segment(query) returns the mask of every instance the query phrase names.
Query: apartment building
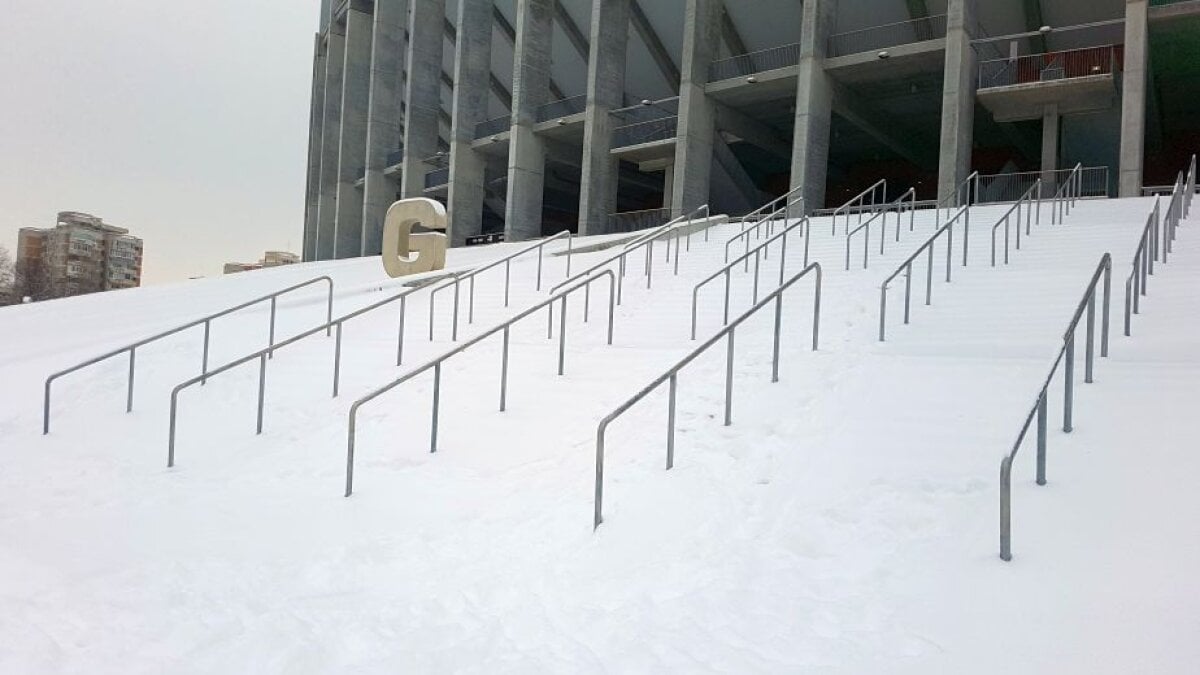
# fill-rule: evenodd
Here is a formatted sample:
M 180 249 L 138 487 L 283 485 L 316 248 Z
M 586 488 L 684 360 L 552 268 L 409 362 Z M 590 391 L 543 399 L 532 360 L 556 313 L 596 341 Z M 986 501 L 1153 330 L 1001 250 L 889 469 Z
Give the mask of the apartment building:
M 101 218 L 90 214 L 66 211 L 58 214 L 55 228 L 22 228 L 19 232 L 16 266 L 18 277 L 18 292 L 35 298 L 60 297 L 140 286 L 143 249 L 142 240 L 129 234 L 129 230 L 104 223 Z
M 1175 179 L 1171 174 L 1200 144 L 1200 0 L 402 0 L 322 0 L 315 43 L 303 257 L 308 260 L 379 254 L 385 208 L 398 197 L 430 196 L 447 204 L 451 245 L 494 231 L 513 242 L 567 229 L 589 235 L 651 226 L 707 203 L 719 212 L 742 213 L 793 188 L 802 190 L 808 212 L 840 204 L 881 177 L 899 194 L 913 186 L 922 201 L 955 201 L 967 184 L 998 199 L 1037 176 L 1052 186 L 1058 171 L 1084 164 L 1090 194 L 1128 196 Z
M 224 274 L 229 274 L 284 265 L 293 264 L 300 262 L 300 256 L 294 253 L 281 251 L 266 251 L 262 259 L 255 263 L 241 263 L 235 262 L 225 263 L 224 268 Z

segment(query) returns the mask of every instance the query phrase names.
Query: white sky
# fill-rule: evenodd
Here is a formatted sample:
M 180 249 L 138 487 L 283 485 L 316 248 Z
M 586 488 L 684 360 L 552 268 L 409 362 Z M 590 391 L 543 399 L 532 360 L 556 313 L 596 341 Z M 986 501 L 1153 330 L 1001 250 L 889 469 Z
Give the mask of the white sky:
M 267 248 L 299 251 L 301 245 L 313 35 L 316 29 L 320 0 L 3 0 L 0 4 L 0 208 L 0 242 L 15 253 L 17 229 L 24 226 L 50 227 L 58 210 L 78 210 L 95 214 L 145 239 L 144 285 L 220 273 L 223 261 L 256 261 Z

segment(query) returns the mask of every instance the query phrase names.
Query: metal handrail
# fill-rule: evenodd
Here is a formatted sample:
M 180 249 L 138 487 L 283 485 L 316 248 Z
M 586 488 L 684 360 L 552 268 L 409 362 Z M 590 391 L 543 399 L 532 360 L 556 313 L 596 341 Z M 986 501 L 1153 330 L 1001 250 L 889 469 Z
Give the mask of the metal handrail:
M 1113 74 L 1117 66 L 1117 45 L 1102 45 L 1051 52 L 1031 54 L 986 60 L 979 63 L 977 83 L 979 89 L 1023 85 L 1037 82 L 1054 81 L 1092 76 Z
M 1159 260 L 1166 265 L 1179 224 L 1189 214 L 1191 201 L 1195 193 L 1196 169 L 1196 158 L 1193 154 L 1186 175 L 1181 171 L 1172 187 L 1171 198 L 1164 213 L 1160 211 L 1161 198 L 1155 200 L 1155 207 L 1149 215 L 1132 262 L 1132 269 L 1125 283 L 1124 324 L 1124 336 L 1131 336 L 1132 314 L 1140 314 L 1140 296 L 1146 296 L 1148 276 L 1154 274 L 1154 263 Z
M 832 214 L 832 230 L 831 234 L 836 235 L 837 218 L 839 213 L 844 212 L 846 216 L 846 224 L 845 231 L 849 231 L 850 209 L 858 202 L 859 225 L 861 224 L 863 209 L 868 208 L 873 213 L 877 204 L 876 200 L 876 190 L 882 188 L 883 198 L 886 198 L 887 183 L 886 179 L 881 179 L 834 210 Z M 871 201 L 868 205 L 865 200 L 869 194 Z
M 803 265 L 807 267 L 809 263 L 809 249 L 811 222 L 809 218 L 804 217 L 741 255 L 699 282 L 693 287 L 691 314 L 691 339 L 695 341 L 697 332 L 698 293 L 705 285 L 719 277 L 724 276 L 725 283 L 724 298 L 723 325 L 729 323 L 729 312 L 731 277 L 732 269 L 740 263 L 745 263 L 748 272 L 750 256 L 754 256 L 753 302 L 758 302 L 760 258 L 766 258 L 768 247 L 777 240 L 781 242 L 779 280 L 782 285 L 785 276 L 787 235 L 792 229 L 801 228 L 801 235 L 805 241 Z M 784 213 L 785 207 L 775 213 Z
M 642 248 L 646 249 L 645 273 L 647 278 L 647 289 L 651 288 L 653 267 L 653 243 L 659 238 L 670 233 L 682 223 L 686 223 L 689 242 L 691 235 L 691 222 L 700 212 L 704 212 L 711 222 L 704 227 L 705 239 L 709 238 L 708 230 L 720 221 L 711 219 L 707 203 L 690 213 L 675 219 L 664 225 L 636 238 L 615 254 L 597 263 L 554 286 L 550 292 L 552 293 L 572 282 L 584 278 L 614 262 L 619 263 L 619 273 L 617 277 L 617 304 L 621 304 L 623 295 L 623 280 L 626 268 L 626 261 L 629 255 Z M 679 245 L 677 236 L 676 241 L 676 261 L 678 261 L 678 251 Z M 666 245 L 668 256 L 670 251 L 670 241 Z M 676 263 L 676 274 L 679 269 Z
M 737 55 L 714 61 L 709 65 L 709 82 L 715 82 L 796 65 L 799 61 L 800 53 L 800 43 L 793 43 Z
M 430 369 L 434 371 L 430 452 L 437 452 L 437 441 L 441 370 L 443 362 L 497 333 L 503 332 L 500 398 L 500 412 L 505 411 L 507 399 L 508 357 L 511 326 L 542 309 L 547 307 L 552 320 L 555 302 L 561 302 L 558 359 L 558 376 L 565 373 L 565 360 L 567 297 L 572 293 L 582 288 L 590 288 L 591 284 L 607 276 L 609 281 L 607 344 L 612 345 L 615 310 L 615 293 L 616 277 L 612 270 L 605 270 L 599 274 L 582 279 L 475 337 L 455 347 L 387 384 L 356 400 L 350 407 L 348 418 L 348 434 L 345 496 L 349 497 L 353 490 L 353 478 L 357 412 L 363 405 Z
M 880 314 L 879 323 L 879 341 L 885 341 L 886 321 L 886 306 L 888 286 L 903 271 L 905 275 L 904 323 L 908 324 L 910 320 L 912 273 L 912 264 L 923 252 L 927 252 L 926 296 L 925 305 L 931 305 L 934 262 L 934 243 L 945 232 L 947 239 L 945 283 L 951 282 L 953 253 L 953 228 L 958 219 L 963 218 L 965 233 L 969 232 L 970 216 L 970 205 L 961 208 L 958 213 L 944 224 L 889 275 L 881 284 Z M 968 234 L 964 234 L 963 256 L 966 261 Z
M 1131 314 L 1140 314 L 1140 305 L 1139 296 L 1145 296 L 1148 276 L 1154 274 L 1154 262 L 1159 259 L 1160 198 L 1155 200 L 1155 205 L 1148 217 L 1134 254 L 1130 274 L 1125 281 L 1124 326 L 1124 335 L 1128 337 L 1131 333 Z M 1172 197 L 1172 202 L 1178 192 L 1178 183 Z
M 531 245 L 473 270 L 457 275 L 431 290 L 429 304 L 429 341 L 434 340 L 434 323 L 437 293 L 453 286 L 454 292 L 452 331 L 452 341 L 457 341 L 458 335 L 460 288 L 463 281 L 469 281 L 468 302 L 468 324 L 473 324 L 475 277 L 500 265 L 505 264 L 504 306 L 509 307 L 510 294 L 511 260 L 534 250 L 538 250 L 538 261 L 536 283 L 536 291 L 541 290 L 544 247 L 552 242 L 565 237 L 567 241 L 567 254 L 566 276 L 570 278 L 571 260 L 573 245 L 573 239 L 570 230 L 565 230 L 552 236 L 542 239 Z
M 1037 421 L 1037 461 L 1036 480 L 1038 485 L 1045 485 L 1048 389 L 1060 364 L 1064 364 L 1064 413 L 1063 432 L 1072 432 L 1075 344 L 1075 332 L 1079 322 L 1086 312 L 1085 383 L 1092 383 L 1094 361 L 1096 286 L 1103 276 L 1103 299 L 1101 333 L 1101 357 L 1108 357 L 1109 308 L 1111 269 L 1111 254 L 1104 253 L 1064 334 L 1063 343 L 1010 452 L 1002 458 L 1000 470 L 1000 558 L 1006 561 L 1011 561 L 1011 479 L 1012 463 L 1035 417 Z
M 204 324 L 204 341 L 201 374 L 202 378 L 207 373 L 211 326 L 211 322 L 216 319 L 269 300 L 271 304 L 268 354 L 274 345 L 275 325 L 277 299 L 281 296 L 304 287 L 323 282 L 329 283 L 327 306 L 327 319 L 332 316 L 334 282 L 330 277 L 323 275 L 269 294 L 242 303 L 111 351 L 50 375 L 45 381 L 44 388 L 43 423 L 43 434 L 48 434 L 50 430 L 51 387 L 54 380 L 123 353 L 129 352 L 129 366 L 126 404 L 126 412 L 132 412 L 136 356 L 136 349 L 161 339 L 200 325 Z
M 947 30 L 947 15 L 940 14 L 877 25 L 830 35 L 828 39 L 827 48 L 830 57 L 834 57 L 925 41 L 944 38 Z M 895 32 L 907 27 L 911 28 L 911 40 L 909 31 L 904 31 L 902 36 Z M 873 34 L 881 34 L 883 36 L 870 39 Z M 858 38 L 859 44 L 851 44 L 854 38 Z M 886 35 L 891 30 L 893 35 Z
M 669 381 L 670 388 L 668 422 L 667 455 L 666 465 L 668 470 L 673 467 L 674 447 L 675 406 L 677 387 L 677 374 L 685 367 L 724 337 L 728 336 L 725 391 L 724 424 L 728 426 L 732 424 L 732 405 L 733 359 L 735 348 L 735 331 L 738 326 L 774 300 L 775 314 L 772 371 L 772 382 L 778 382 L 781 331 L 782 325 L 782 296 L 784 291 L 812 271 L 816 270 L 816 281 L 814 297 L 812 349 L 817 351 L 818 345 L 822 271 L 819 263 L 812 263 L 777 288 L 741 315 L 716 332 L 713 336 L 697 347 L 681 360 L 600 421 L 597 429 L 595 490 L 593 527 L 597 529 L 602 520 L 603 476 L 606 428 L 615 420 L 664 383 Z
M 1040 178 L 997 220 L 991 231 L 991 266 L 996 267 L 996 233 L 999 226 L 1004 225 L 1004 265 L 1009 264 L 1010 218 L 1015 212 L 1016 218 L 1016 250 L 1020 250 L 1021 244 L 1021 207 L 1026 206 L 1025 229 L 1025 235 L 1030 235 L 1031 225 L 1034 220 L 1040 225 L 1041 199 L 1040 195 L 1042 182 Z M 1035 201 L 1037 206 L 1035 213 L 1034 206 Z M 1035 189 L 1038 197 L 1034 198 Z M 964 256 L 964 266 L 966 261 Z
M 944 207 L 947 212 L 947 216 L 962 205 L 958 203 L 960 195 L 964 187 L 966 187 L 966 205 L 970 205 L 978 202 L 980 172 L 974 171 L 963 180 L 963 181 L 956 185 L 953 193 L 938 201 L 935 207 L 937 211 L 937 219 L 941 219 L 941 212 Z M 974 187 L 973 191 L 971 187 L 973 181 Z
M 755 239 L 761 238 L 761 230 L 766 225 L 768 237 L 774 234 L 774 226 L 778 216 L 782 213 L 785 226 L 788 220 L 791 220 L 792 206 L 803 203 L 805 199 L 801 196 L 791 200 L 786 200 L 783 207 L 764 215 L 760 213 L 764 207 L 760 208 L 743 218 L 743 227 L 742 231 L 734 235 L 725 242 L 725 262 L 729 262 L 730 248 L 737 240 L 744 240 L 746 253 L 750 252 L 750 239 L 753 234 Z M 751 216 L 758 216 L 756 220 L 748 227 L 744 226 L 747 218 Z M 797 192 L 801 188 L 797 188 L 783 196 L 787 197 Z M 776 204 L 780 198 L 776 198 L 766 205 Z M 801 209 L 801 217 L 803 218 L 803 209 Z
M 870 226 L 878 218 L 882 218 L 882 225 L 880 229 L 880 255 L 884 255 L 885 249 L 887 222 L 887 216 L 893 207 L 896 209 L 896 230 L 895 239 L 898 243 L 900 236 L 900 228 L 903 212 L 903 203 L 907 198 L 910 202 L 908 213 L 910 217 L 910 231 L 914 230 L 915 216 L 915 187 L 912 187 L 898 199 L 885 205 L 882 211 L 877 212 L 865 222 L 846 234 L 845 239 L 846 243 L 845 270 L 850 271 L 851 243 L 853 235 L 862 230 L 866 230 L 863 240 L 863 269 L 867 269 L 869 258 Z
M 1061 224 L 1070 213 L 1078 198 L 1082 168 L 1082 164 L 1077 164 L 1062 184 L 1056 191 L 1052 201 L 1052 223 Z

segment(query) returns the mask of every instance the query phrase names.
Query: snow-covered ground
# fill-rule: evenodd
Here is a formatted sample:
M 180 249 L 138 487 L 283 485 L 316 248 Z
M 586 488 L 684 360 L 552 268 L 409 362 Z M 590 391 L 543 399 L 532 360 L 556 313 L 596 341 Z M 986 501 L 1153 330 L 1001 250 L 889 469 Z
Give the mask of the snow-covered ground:
M 772 312 L 754 317 L 738 331 L 732 427 L 722 427 L 725 351 L 721 343 L 680 374 L 674 470 L 664 471 L 667 389 L 654 393 L 609 428 L 603 526 L 591 530 L 596 425 L 608 412 L 689 351 L 691 287 L 723 264 L 724 242 L 739 226 L 721 225 L 682 256 L 678 278 L 659 259 L 651 291 L 631 263 L 612 347 L 604 344 L 600 285 L 586 325 L 572 296 L 564 377 L 556 376 L 557 349 L 540 314 L 516 326 L 512 338 L 507 412 L 497 412 L 501 340 L 494 338 L 448 361 L 443 373 L 438 453 L 428 453 L 432 376 L 424 375 L 369 404 L 360 412 L 354 497 L 342 498 L 348 409 L 353 400 L 449 349 L 449 295 L 439 296 L 436 340 L 428 341 L 428 290 L 409 298 L 404 367 L 394 366 L 398 306 L 347 323 L 340 397 L 330 399 L 333 341 L 319 334 L 279 351 L 268 367 L 264 434 L 254 435 L 258 364 L 249 364 L 181 394 L 176 468 L 165 468 L 170 388 L 198 373 L 202 333 L 197 329 L 138 350 L 135 411 L 124 414 L 126 359 L 116 358 L 55 383 L 52 434 L 40 434 L 44 376 L 107 349 L 305 279 L 328 273 L 336 280 L 335 317 L 401 290 L 374 259 L 319 263 L 0 310 L 0 672 L 1191 672 L 1200 656 L 1200 495 L 1195 489 L 1200 396 L 1200 244 L 1186 222 L 1169 265 L 1157 269 L 1131 339 L 1119 335 L 1124 279 L 1152 199 L 1082 201 L 1063 226 L 1043 220 L 1006 268 L 987 266 L 987 233 L 1005 206 L 973 209 L 971 263 L 942 284 L 940 251 L 931 308 L 914 286 L 913 324 L 900 325 L 902 281 L 890 293 L 888 342 L 877 342 L 879 283 L 933 231 L 931 213 L 862 269 L 844 270 L 844 237 L 815 220 L 810 254 L 824 266 L 820 351 L 809 351 L 812 281 L 802 281 L 785 296 L 781 382 L 770 384 Z M 1097 361 L 1095 384 L 1077 384 L 1075 433 L 1050 432 L 1048 486 L 1034 485 L 1032 445 L 1021 450 L 1014 473 L 1013 562 L 998 559 L 998 469 L 1060 345 L 1064 328 L 1103 252 L 1114 256 L 1112 357 Z M 503 267 L 478 279 L 475 322 L 459 333 L 465 340 L 539 300 L 566 273 L 563 257 L 547 257 L 543 291 L 534 290 L 535 256 L 514 261 L 512 305 L 501 306 Z M 268 311 L 264 304 L 214 322 L 211 364 L 221 364 L 265 346 Z M 315 287 L 281 300 L 278 336 L 292 335 L 323 322 L 323 296 Z M 466 269 L 518 249 L 508 244 L 449 252 L 449 269 Z M 701 292 L 700 335 L 719 327 L 721 286 Z M 732 295 L 735 314 L 750 306 L 750 277 L 737 272 Z M 799 271 L 802 247 L 788 240 L 788 271 Z M 774 287 L 776 256 L 763 266 L 762 289 Z M 576 272 L 612 250 L 576 255 Z

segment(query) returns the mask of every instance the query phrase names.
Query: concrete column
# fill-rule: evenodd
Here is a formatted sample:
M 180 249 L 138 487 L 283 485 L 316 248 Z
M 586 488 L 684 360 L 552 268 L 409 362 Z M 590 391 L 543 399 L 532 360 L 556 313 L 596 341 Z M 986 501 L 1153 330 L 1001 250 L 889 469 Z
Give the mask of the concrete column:
M 1042 191 L 1043 195 L 1053 195 L 1057 189 L 1055 172 L 1058 168 L 1061 117 L 1060 117 L 1057 104 L 1047 104 L 1044 108 L 1042 122 L 1042 150 L 1041 165 Z
M 671 217 L 678 217 L 708 203 L 713 155 L 713 136 L 715 132 L 715 110 L 704 89 L 707 83 L 709 66 L 716 56 L 721 45 L 721 17 L 724 3 L 720 0 L 687 0 L 685 11 L 679 106 L 671 205 Z
M 824 207 L 826 189 L 833 93 L 832 83 L 824 68 L 824 60 L 828 36 L 833 32 L 837 10 L 837 0 L 807 0 L 802 7 L 801 35 L 791 168 L 790 186 L 794 189 L 802 186 L 806 211 Z
M 492 0 L 458 0 L 454 80 L 448 194 L 449 239 L 452 246 L 464 246 L 466 237 L 482 233 L 482 212 L 485 195 L 485 159 L 472 147 L 476 125 L 486 120 L 491 69 Z
M 977 57 L 970 43 L 975 26 L 975 0 L 950 0 L 948 6 L 947 29 L 942 107 L 938 194 L 939 199 L 947 199 L 954 194 L 958 185 L 970 174 L 975 100 L 977 81 Z
M 321 181 L 321 154 L 322 126 L 324 114 L 326 48 L 322 35 L 318 34 L 315 39 L 310 112 L 310 126 L 306 183 L 305 216 L 303 233 L 302 260 L 307 261 L 315 260 L 318 206 Z M 322 23 L 327 22 L 327 15 L 323 15 Z
M 606 233 L 608 214 L 616 211 L 616 198 L 619 181 L 619 162 L 611 156 L 612 126 L 611 110 L 622 107 L 629 25 L 629 0 L 592 0 L 587 90 L 579 215 L 579 235 Z
M 409 44 L 406 60 L 408 72 L 405 99 L 404 157 L 402 161 L 401 184 L 401 197 L 406 198 L 422 197 L 424 189 L 424 176 L 430 170 L 423 160 L 436 154 L 439 134 L 439 115 L 441 107 L 441 90 L 443 27 L 445 16 L 445 0 L 410 0 Z
M 673 194 L 675 175 L 675 165 L 672 163 L 666 166 L 664 170 L 664 183 L 663 208 L 672 208 L 673 200 Z
M 514 52 L 513 108 L 509 155 L 507 197 L 505 220 L 506 240 L 517 241 L 539 237 L 541 233 L 545 175 L 545 143 L 534 132 L 536 107 L 548 102 L 551 59 L 551 38 L 553 31 L 554 0 L 518 0 Z
M 363 199 L 363 229 L 360 256 L 377 255 L 381 253 L 383 220 L 398 191 L 398 182 L 384 174 L 388 155 L 399 147 L 401 135 L 400 116 L 400 104 L 402 83 L 402 70 L 408 9 L 408 0 L 375 0 L 371 65 L 371 79 Z
M 1119 178 L 1119 197 L 1139 197 L 1143 184 L 1143 169 L 1145 134 L 1146 86 L 1148 56 L 1148 0 L 1127 0 L 1126 5 L 1124 60 L 1122 83 L 1122 107 Z
M 334 257 L 339 154 L 343 88 L 342 83 L 346 41 L 344 25 L 331 21 L 327 37 L 324 106 L 322 125 L 320 178 L 314 250 L 314 260 L 328 260 Z
M 356 183 L 365 167 L 369 100 L 371 80 L 371 61 L 373 28 L 372 5 L 365 0 L 351 0 L 346 15 L 346 43 L 343 76 L 342 110 L 338 165 L 337 204 L 335 220 L 334 258 L 353 258 L 361 255 L 363 218 L 363 197 Z

